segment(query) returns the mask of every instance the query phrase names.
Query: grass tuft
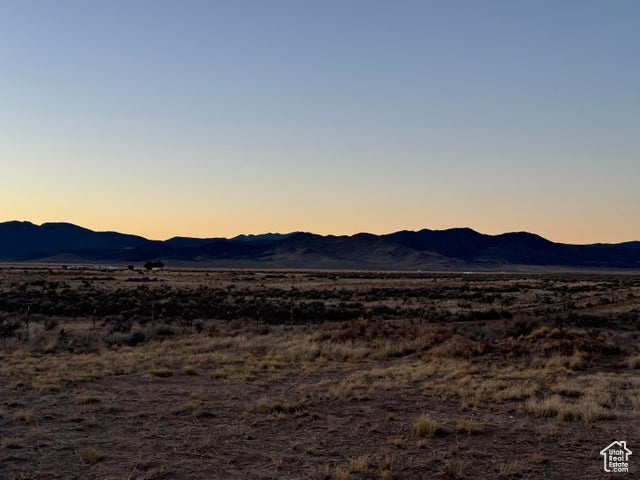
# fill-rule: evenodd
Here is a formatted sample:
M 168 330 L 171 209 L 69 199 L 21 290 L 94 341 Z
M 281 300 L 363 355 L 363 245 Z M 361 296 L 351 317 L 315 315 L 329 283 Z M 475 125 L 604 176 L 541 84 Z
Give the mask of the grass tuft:
M 173 375 L 173 371 L 171 369 L 162 367 L 163 368 L 154 368 L 149 371 L 149 374 L 156 377 L 167 378 L 165 377 L 170 377 Z
M 98 403 L 102 400 L 96 396 L 88 392 L 80 392 L 75 395 L 74 399 L 77 404 L 82 405 L 93 404 Z
M 463 465 L 461 461 L 457 460 L 451 460 L 446 464 L 444 469 L 445 473 L 449 478 L 456 479 L 460 479 L 464 477 L 463 469 Z
M 22 445 L 19 439 L 16 438 L 6 437 L 2 439 L 1 444 L 3 448 L 8 449 L 17 449 L 22 448 Z
M 471 419 L 465 418 L 459 418 L 456 423 L 455 427 L 455 431 L 459 433 L 466 433 L 470 435 L 479 433 L 483 429 L 481 425 Z
M 307 400 L 302 399 L 294 403 L 289 403 L 278 400 L 274 400 L 267 397 L 262 397 L 257 400 L 251 409 L 252 410 L 257 413 L 267 414 L 278 413 L 292 413 L 307 410 L 309 407 Z
M 334 480 L 349 480 L 349 471 L 346 469 L 342 467 L 336 467 L 333 473 Z
M 102 455 L 100 451 L 96 448 L 92 447 L 87 447 L 80 450 L 79 454 L 80 458 L 84 463 L 92 465 L 98 463 L 102 459 Z
M 348 469 L 349 473 L 360 474 L 365 475 L 369 473 L 369 458 L 365 455 L 352 459 L 349 464 Z
M 30 425 L 36 423 L 37 417 L 34 411 L 30 409 L 22 409 L 15 412 L 13 416 L 14 421 L 20 421 Z
M 429 415 L 423 413 L 412 425 L 411 430 L 413 434 L 418 436 L 425 437 L 434 437 L 445 433 L 443 429 L 439 427 L 436 421 L 432 419 Z

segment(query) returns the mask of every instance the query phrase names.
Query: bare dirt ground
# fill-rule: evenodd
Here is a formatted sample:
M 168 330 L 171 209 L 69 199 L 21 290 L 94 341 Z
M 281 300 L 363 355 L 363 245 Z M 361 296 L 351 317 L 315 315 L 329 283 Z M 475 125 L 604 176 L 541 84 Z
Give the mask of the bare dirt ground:
M 640 450 L 640 278 L 633 275 L 465 275 L 310 272 L 173 271 L 154 274 L 82 272 L 19 268 L 3 270 L 0 294 L 1 329 L 0 348 L 0 479 L 383 479 L 636 478 L 640 462 L 629 456 L 629 473 L 604 473 L 600 451 L 615 440 L 624 440 L 632 451 Z

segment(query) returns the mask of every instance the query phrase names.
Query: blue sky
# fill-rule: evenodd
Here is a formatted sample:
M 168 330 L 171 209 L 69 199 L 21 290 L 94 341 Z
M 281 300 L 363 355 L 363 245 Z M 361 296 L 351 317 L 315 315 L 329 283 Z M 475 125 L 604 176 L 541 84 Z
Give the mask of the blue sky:
M 561 242 L 586 243 L 640 239 L 638 180 L 640 176 L 640 3 L 635 1 L 157 1 L 1 1 L 0 6 L 0 189 L 0 220 L 68 221 L 99 230 L 120 230 L 160 239 L 175 235 L 230 236 L 240 233 L 301 230 L 338 234 L 468 226 L 488 234 L 527 229 Z

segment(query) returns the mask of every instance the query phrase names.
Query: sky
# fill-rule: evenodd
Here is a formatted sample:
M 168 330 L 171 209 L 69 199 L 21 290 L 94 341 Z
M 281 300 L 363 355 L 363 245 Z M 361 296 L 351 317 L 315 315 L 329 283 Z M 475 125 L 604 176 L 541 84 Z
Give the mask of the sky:
M 555 241 L 574 243 L 640 241 L 640 4 L 637 0 L 420 0 L 106 0 L 0 0 L 0 221 L 69 222 L 96 230 L 114 230 L 162 240 L 173 236 L 230 237 L 242 233 L 309 231 L 321 234 L 388 233 L 393 231 L 469 227 L 486 234 L 528 230 Z

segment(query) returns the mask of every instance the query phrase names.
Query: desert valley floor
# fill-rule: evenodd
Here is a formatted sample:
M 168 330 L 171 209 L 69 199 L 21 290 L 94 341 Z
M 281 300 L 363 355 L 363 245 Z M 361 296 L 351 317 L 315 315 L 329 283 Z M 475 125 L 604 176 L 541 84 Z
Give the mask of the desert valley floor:
M 636 478 L 640 461 L 629 455 L 629 473 L 605 473 L 600 451 L 615 441 L 625 441 L 630 451 L 640 451 L 640 273 L 434 273 L 183 269 L 102 271 L 66 269 L 61 266 L 7 265 L 0 267 L 0 479 L 495 479 Z

